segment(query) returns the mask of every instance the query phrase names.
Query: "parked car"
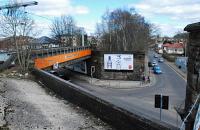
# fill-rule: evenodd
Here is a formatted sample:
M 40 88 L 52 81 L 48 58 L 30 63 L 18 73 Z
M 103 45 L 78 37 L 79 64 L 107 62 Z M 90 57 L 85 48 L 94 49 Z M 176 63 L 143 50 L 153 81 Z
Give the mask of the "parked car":
M 148 63 L 148 67 L 153 67 L 153 66 L 152 62 L 149 61 Z
M 162 62 L 160 63 L 164 62 L 164 59 L 162 58 L 160 58 L 159 57 L 158 62 Z
M 154 73 L 157 74 L 161 74 L 162 72 L 159 66 L 154 66 L 153 69 Z
M 157 65 L 158 65 L 156 61 L 153 61 L 152 64 L 153 67 Z
M 154 54 L 154 58 L 158 58 L 158 55 L 156 54 Z

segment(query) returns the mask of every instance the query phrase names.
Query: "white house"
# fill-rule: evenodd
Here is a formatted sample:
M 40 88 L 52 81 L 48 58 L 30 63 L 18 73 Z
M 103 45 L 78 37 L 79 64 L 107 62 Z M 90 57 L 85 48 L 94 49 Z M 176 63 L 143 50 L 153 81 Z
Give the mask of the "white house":
M 171 54 L 184 54 L 184 45 L 181 43 L 177 43 L 171 44 L 167 43 L 163 45 L 163 49 L 166 53 Z

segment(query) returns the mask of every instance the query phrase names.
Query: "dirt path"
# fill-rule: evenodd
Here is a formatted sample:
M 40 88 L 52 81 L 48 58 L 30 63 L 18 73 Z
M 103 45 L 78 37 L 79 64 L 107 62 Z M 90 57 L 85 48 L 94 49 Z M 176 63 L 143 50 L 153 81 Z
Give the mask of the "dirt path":
M 0 95 L 4 101 L 4 103 L 0 103 L 5 105 L 2 110 L 6 112 L 2 115 L 6 116 L 0 125 L 8 126 L 12 130 L 32 130 L 36 129 L 61 130 L 112 130 L 109 126 L 97 118 L 93 116 L 88 112 L 66 101 L 56 97 L 55 95 L 43 88 L 35 82 L 27 80 L 20 80 L 4 78 L 5 79 L 1 79 L 0 90 Z

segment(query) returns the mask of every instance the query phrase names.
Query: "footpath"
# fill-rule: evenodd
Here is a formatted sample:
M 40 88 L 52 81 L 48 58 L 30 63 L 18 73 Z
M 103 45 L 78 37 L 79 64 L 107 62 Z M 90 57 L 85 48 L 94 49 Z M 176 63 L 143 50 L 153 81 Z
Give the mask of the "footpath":
M 150 75 L 150 82 L 149 84 L 146 80 L 145 82 L 143 81 L 132 81 L 116 80 L 103 80 L 95 78 L 91 78 L 91 77 L 76 73 L 77 74 L 72 75 L 72 80 L 73 78 L 82 80 L 88 83 L 93 85 L 94 86 L 102 87 L 106 88 L 121 89 L 135 89 L 145 87 L 153 86 L 155 84 L 156 80 L 155 75 L 153 74 Z

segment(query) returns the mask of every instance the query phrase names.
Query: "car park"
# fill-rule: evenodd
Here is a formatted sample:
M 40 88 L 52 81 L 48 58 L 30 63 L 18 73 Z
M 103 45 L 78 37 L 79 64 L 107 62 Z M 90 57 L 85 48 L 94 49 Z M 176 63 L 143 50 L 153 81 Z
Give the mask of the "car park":
M 159 66 L 154 66 L 153 68 L 153 72 L 156 74 L 161 74 L 162 72 Z

